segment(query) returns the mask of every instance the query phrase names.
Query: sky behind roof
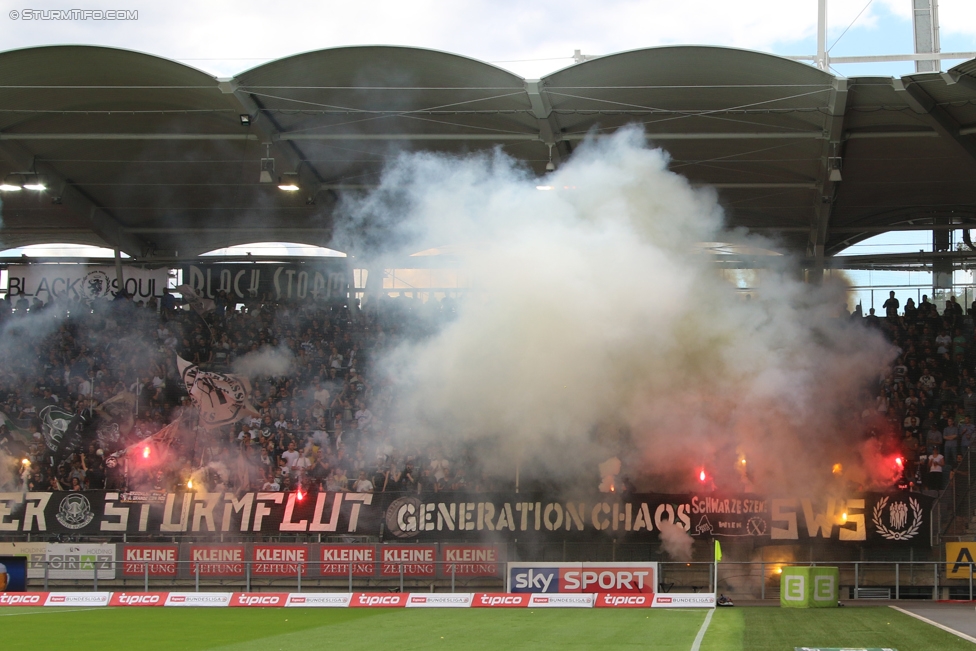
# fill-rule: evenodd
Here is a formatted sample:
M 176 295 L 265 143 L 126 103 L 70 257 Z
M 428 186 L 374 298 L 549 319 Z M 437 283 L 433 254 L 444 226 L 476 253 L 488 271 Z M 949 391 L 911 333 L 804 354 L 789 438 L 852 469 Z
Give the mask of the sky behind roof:
M 235 0 L 208 0 L 204 2 L 119 0 L 108 5 L 86 0 L 3 0 L 0 16 L 0 48 L 5 50 L 45 45 L 86 44 L 126 48 L 177 60 L 217 76 L 231 76 L 271 60 L 311 50 L 353 45 L 406 45 L 447 51 L 490 62 L 527 78 L 536 78 L 572 64 L 574 49 L 588 55 L 601 55 L 653 46 L 675 44 L 723 45 L 786 55 L 807 55 L 815 53 L 817 0 L 605 0 L 599 3 L 580 0 L 538 0 L 528 3 L 505 0 L 471 0 L 449 2 L 442 0 L 369 0 L 354 3 Z M 848 30 L 830 51 L 833 56 L 910 53 L 913 48 L 910 0 L 828 0 L 829 45 Z M 976 0 L 939 0 L 942 52 L 976 51 Z M 138 20 L 25 20 L 28 10 L 113 8 L 138 11 Z M 837 65 L 835 74 L 898 76 L 915 72 L 912 62 L 888 64 Z M 944 71 L 960 61 L 943 61 Z

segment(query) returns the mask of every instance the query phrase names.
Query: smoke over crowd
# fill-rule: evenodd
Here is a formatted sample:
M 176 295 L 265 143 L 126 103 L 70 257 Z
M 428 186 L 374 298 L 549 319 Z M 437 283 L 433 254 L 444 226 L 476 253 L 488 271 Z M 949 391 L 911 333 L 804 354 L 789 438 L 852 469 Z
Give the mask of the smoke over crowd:
M 725 228 L 718 196 L 669 171 L 667 153 L 647 146 L 642 131 L 630 128 L 608 138 L 585 142 L 561 168 L 540 180 L 504 154 L 453 157 L 428 154 L 403 155 L 386 172 L 377 192 L 343 203 L 352 236 L 372 249 L 380 262 L 443 244 L 464 246 L 464 272 L 476 281 L 476 290 L 459 306 L 455 319 L 432 336 L 400 345 L 380 362 L 390 376 L 400 377 L 401 430 L 441 441 L 477 441 L 496 472 L 522 464 L 561 478 L 597 477 L 596 464 L 615 454 L 622 460 L 622 473 L 643 488 L 672 491 L 696 487 L 699 469 L 707 470 L 708 481 L 728 488 L 806 492 L 829 475 L 834 462 L 861 469 L 865 486 L 876 480 L 860 458 L 866 424 L 861 416 L 894 352 L 879 334 L 848 323 L 843 286 L 804 284 L 785 255 L 746 298 L 721 276 L 710 257 L 699 252 L 703 242 L 735 242 L 769 250 L 775 244 Z
M 583 143 L 558 170 L 540 178 L 501 152 L 460 157 L 425 153 L 400 155 L 388 166 L 376 191 L 341 198 L 335 247 L 357 253 L 357 264 L 373 270 L 398 265 L 413 252 L 448 246 L 460 251 L 461 274 L 474 280 L 462 298 L 441 303 L 382 298 L 371 284 L 362 308 L 341 298 L 290 303 L 255 295 L 241 308 L 224 293 L 182 310 L 171 295 L 159 304 L 121 297 L 91 304 L 65 298 L 26 308 L 0 302 L 0 392 L 6 412 L 26 430 L 6 432 L 17 449 L 1 464 L 10 471 L 0 484 L 20 483 L 17 459 L 29 458 L 31 490 L 138 489 L 248 490 L 485 491 L 540 487 L 561 492 L 714 490 L 806 495 L 841 479 L 863 489 L 892 487 L 891 447 L 872 401 L 896 351 L 879 333 L 847 319 L 844 286 L 803 282 L 789 255 L 769 255 L 748 297 L 727 280 L 702 244 L 726 241 L 756 250 L 775 250 L 776 243 L 726 228 L 719 197 L 668 170 L 668 154 L 647 145 L 642 131 L 631 129 Z

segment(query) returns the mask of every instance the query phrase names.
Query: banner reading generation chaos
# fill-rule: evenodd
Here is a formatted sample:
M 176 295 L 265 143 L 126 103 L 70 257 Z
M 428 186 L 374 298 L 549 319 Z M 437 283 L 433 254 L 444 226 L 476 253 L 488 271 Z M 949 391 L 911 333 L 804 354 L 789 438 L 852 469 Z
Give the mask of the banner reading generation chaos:
M 609 536 L 625 542 L 655 542 L 662 523 L 676 523 L 695 538 L 749 538 L 758 543 L 820 539 L 840 542 L 930 546 L 931 498 L 917 493 L 865 493 L 847 498 L 767 498 L 754 495 L 669 494 L 638 494 L 619 498 L 600 495 L 587 499 L 560 500 L 540 495 L 506 493 L 368 494 L 342 492 L 310 494 L 299 500 L 296 493 L 264 492 L 243 493 L 125 493 L 93 491 L 80 493 L 0 493 L 0 535 L 10 532 L 191 534 L 305 533 L 356 534 L 415 542 L 454 541 L 468 542 L 594 540 Z
M 274 300 L 322 300 L 346 298 L 352 276 L 347 258 L 335 258 L 308 263 L 270 264 L 254 263 L 224 263 L 187 265 L 183 267 L 183 282 L 195 290 L 201 298 L 213 299 L 223 290 L 230 299 L 243 300 L 254 297 L 269 297 Z

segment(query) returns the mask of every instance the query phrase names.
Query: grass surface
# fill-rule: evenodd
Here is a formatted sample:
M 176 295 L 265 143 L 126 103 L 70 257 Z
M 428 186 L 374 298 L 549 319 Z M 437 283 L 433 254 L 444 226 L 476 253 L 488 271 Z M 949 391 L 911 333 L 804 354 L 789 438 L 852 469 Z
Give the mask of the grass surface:
M 40 649 L 69 648 L 73 651 L 116 649 L 161 650 L 281 651 L 327 649 L 358 650 L 395 649 L 399 651 L 434 649 L 496 650 L 503 649 L 545 650 L 622 649 L 652 649 L 688 651 L 705 616 L 705 611 L 586 610 L 556 609 L 549 610 L 321 609 L 243 609 L 101 608 L 74 612 L 23 608 L 7 610 L 6 614 L 23 613 L 0 618 L 2 649 Z
M 95 608 L 91 609 L 11 608 L 0 611 L 1 649 L 42 649 L 67 648 L 76 651 L 115 649 L 203 651 L 259 651 L 391 649 L 406 651 L 421 649 L 511 650 L 643 649 L 689 651 L 706 613 L 702 610 L 537 610 L 333 609 L 231 609 Z M 973 651 L 974 645 L 889 608 L 863 608 L 794 610 L 766 607 L 716 610 L 701 651 L 792 651 L 795 646 L 893 647 L 901 651 Z
M 717 609 L 702 646 L 702 651 L 791 651 L 796 647 L 880 647 L 895 648 L 901 651 L 973 651 L 973 644 L 887 607 L 853 607 L 834 609 L 786 609 L 771 607 L 750 608 Z

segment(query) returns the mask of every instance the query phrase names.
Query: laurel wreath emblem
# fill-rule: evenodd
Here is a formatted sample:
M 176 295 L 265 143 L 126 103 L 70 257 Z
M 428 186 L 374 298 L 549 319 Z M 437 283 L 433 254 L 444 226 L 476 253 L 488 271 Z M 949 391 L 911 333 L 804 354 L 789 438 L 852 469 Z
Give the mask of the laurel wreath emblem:
M 918 534 L 923 519 L 921 505 L 913 498 L 909 498 L 909 504 L 912 510 L 912 523 L 905 531 L 894 531 L 889 529 L 883 524 L 882 517 L 883 511 L 889 500 L 887 496 L 877 502 L 873 510 L 873 515 L 872 520 L 876 527 L 878 533 L 886 539 L 894 541 L 903 541 L 911 538 Z

